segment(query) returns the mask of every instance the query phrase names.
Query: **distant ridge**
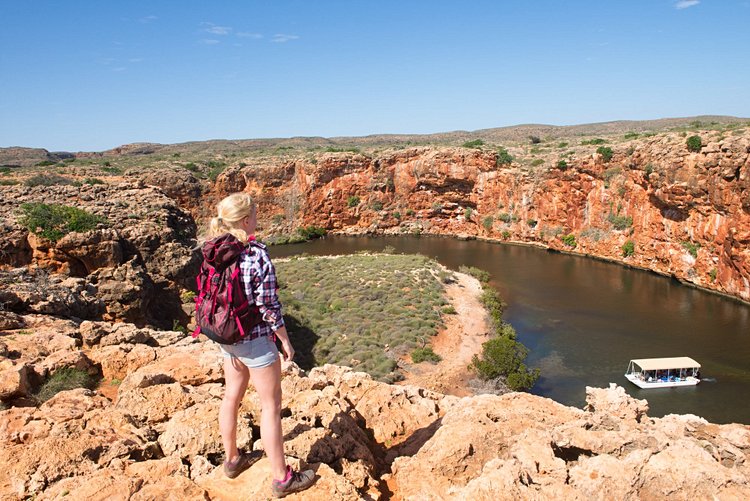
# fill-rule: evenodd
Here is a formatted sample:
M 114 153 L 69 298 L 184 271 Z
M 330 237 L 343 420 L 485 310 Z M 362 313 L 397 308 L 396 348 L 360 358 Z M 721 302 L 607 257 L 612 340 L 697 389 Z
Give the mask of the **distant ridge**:
M 675 128 L 694 126 L 703 127 L 741 122 L 750 122 L 750 118 L 715 115 L 701 115 L 701 116 L 634 121 L 626 120 L 574 125 L 525 124 L 468 131 L 461 130 L 429 134 L 378 134 L 354 137 L 303 137 L 252 139 L 219 139 L 171 144 L 147 143 L 131 143 L 101 152 L 50 152 L 44 149 L 17 147 L 0 148 L 0 165 L 29 166 L 44 161 L 58 161 L 72 157 L 166 154 L 200 152 L 213 152 L 220 154 L 269 148 L 355 147 L 359 148 L 413 145 L 446 145 L 457 146 L 468 140 L 480 139 L 489 143 L 501 144 L 505 142 L 526 141 L 531 135 L 546 140 L 556 140 L 570 137 L 623 134 L 629 132 L 658 132 Z

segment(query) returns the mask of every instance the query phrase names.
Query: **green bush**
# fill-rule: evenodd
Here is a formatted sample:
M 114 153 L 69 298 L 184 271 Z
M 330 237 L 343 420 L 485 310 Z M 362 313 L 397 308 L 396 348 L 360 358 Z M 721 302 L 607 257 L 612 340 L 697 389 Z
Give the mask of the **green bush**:
M 74 184 L 74 180 L 66 177 L 55 174 L 39 174 L 27 179 L 24 184 L 29 187 L 61 185 L 70 185 Z
M 39 167 L 50 166 L 54 165 L 58 162 L 49 160 L 45 160 L 37 163 L 34 165 Z
M 538 222 L 537 220 L 530 218 L 531 219 L 527 219 L 527 225 L 532 228 L 534 228 L 537 226 Z
M 575 235 L 571 234 L 568 234 L 561 237 L 562 242 L 567 246 L 573 248 L 577 246 Z
M 483 291 L 480 297 L 480 301 L 488 312 L 491 322 L 491 326 L 496 333 L 502 330 L 504 324 L 503 319 L 505 304 L 500 296 L 498 291 L 491 287 L 485 286 Z
M 503 240 L 507 240 L 510 239 L 511 235 L 510 231 L 506 230 L 503 230 L 501 234 L 501 236 Z
M 370 206 L 372 210 L 376 211 L 380 211 L 382 210 L 384 206 L 383 202 L 382 202 L 378 200 L 374 200 L 376 201 L 371 202 Z
M 349 152 L 356 153 L 360 153 L 360 149 L 355 147 L 336 147 L 330 146 L 325 148 L 324 152 L 335 153 Z
M 509 165 L 513 162 L 513 158 L 504 147 L 499 147 L 497 151 L 496 164 L 498 166 Z
M 354 207 L 358 206 L 360 203 L 360 197 L 358 196 L 349 196 L 347 199 L 347 206 L 351 208 Z
M 459 272 L 470 275 L 477 279 L 482 283 L 488 283 L 491 277 L 489 272 L 473 266 L 460 265 L 459 268 Z
M 599 138 L 595 138 L 593 139 L 581 141 L 581 145 L 597 145 L 604 144 L 606 141 L 603 139 Z
M 608 162 L 612 159 L 613 155 L 613 151 L 610 147 L 600 146 L 596 151 L 602 158 L 604 162 Z
M 480 148 L 485 145 L 484 141 L 480 139 L 476 139 L 476 140 L 467 141 L 462 144 L 462 147 L 467 148 Z
M 469 367 L 480 379 L 487 380 L 496 379 L 504 376 L 508 385 L 513 391 L 520 391 L 530 389 L 535 383 L 539 376 L 539 369 L 529 370 L 523 363 L 528 354 L 528 349 L 522 344 L 514 339 L 504 336 L 498 336 L 483 343 L 481 357 L 475 354 Z
M 83 180 L 84 185 L 85 184 L 94 185 L 99 185 L 104 184 L 104 181 L 98 178 L 94 178 L 88 177 Z
M 85 371 L 80 370 L 73 367 L 64 367 L 59 369 L 43 383 L 34 395 L 35 399 L 40 402 L 47 401 L 59 392 L 79 388 L 95 389 L 98 379 L 90 375 Z
M 633 255 L 635 247 L 634 246 L 634 242 L 631 240 L 627 240 L 623 245 L 622 247 L 623 257 L 629 257 Z
M 563 149 L 561 148 L 565 148 L 569 146 L 569 143 L 567 142 L 561 142 L 559 143 L 558 143 L 557 147 Z
M 433 351 L 432 347 L 426 346 L 428 347 L 414 349 L 411 353 L 411 356 L 413 363 L 420 363 L 426 361 L 432 363 L 437 363 L 441 361 L 442 357 L 437 354 Z
M 562 159 L 557 162 L 556 167 L 560 170 L 567 170 L 568 166 L 567 162 L 563 159 Z
M 717 270 L 718 269 L 714 268 L 710 270 L 709 275 L 710 277 L 712 282 L 715 282 L 717 277 Z
M 502 213 L 498 214 L 498 219 L 502 221 L 504 223 L 510 223 L 512 219 L 512 215 L 506 212 Z
M 622 137 L 626 140 L 635 139 L 639 137 L 641 135 L 635 132 L 628 132 Z
M 471 208 L 466 208 L 464 211 L 464 216 L 467 221 L 470 220 L 473 212 Z
M 683 248 L 687 250 L 690 255 L 694 258 L 697 258 L 697 252 L 700 247 L 700 244 L 695 243 L 688 241 L 686 241 L 681 244 Z
M 494 219 L 493 216 L 485 216 L 482 221 L 482 225 L 487 231 L 491 231 L 492 228 L 494 223 Z
M 18 221 L 31 232 L 39 235 L 51 241 L 55 242 L 67 234 L 73 232 L 85 232 L 95 229 L 98 224 L 108 224 L 104 218 L 74 207 L 53 204 L 49 205 L 41 203 L 26 203 L 21 205 L 21 214 Z
M 328 231 L 324 228 L 315 226 L 308 226 L 306 227 L 301 227 L 297 229 L 297 233 L 306 240 L 310 240 L 320 238 L 326 235 Z
M 398 211 L 394 211 L 392 214 L 392 215 L 395 219 L 400 220 L 401 218 L 401 213 Z
M 530 135 L 529 138 L 531 144 L 537 144 L 541 143 L 541 138 L 535 135 Z
M 542 159 L 535 159 L 531 161 L 531 166 L 539 166 L 545 163 L 546 162 Z
M 442 308 L 441 309 L 441 313 L 449 315 L 453 315 L 458 314 L 456 310 L 453 306 L 449 305 Z
M 686 143 L 688 150 L 692 152 L 699 152 L 702 147 L 702 141 L 700 136 L 695 135 L 687 138 Z
M 415 215 L 415 211 L 412 209 L 407 209 L 406 214 L 407 216 L 411 217 Z
M 10 179 L 3 179 L 1 180 L 0 181 L 0 185 L 5 186 L 9 186 L 21 184 L 20 183 L 18 180 Z
M 630 216 L 622 216 L 616 215 L 613 213 L 608 214 L 608 221 L 613 225 L 615 229 L 619 230 L 623 230 L 628 228 L 632 226 L 633 222 L 633 218 Z

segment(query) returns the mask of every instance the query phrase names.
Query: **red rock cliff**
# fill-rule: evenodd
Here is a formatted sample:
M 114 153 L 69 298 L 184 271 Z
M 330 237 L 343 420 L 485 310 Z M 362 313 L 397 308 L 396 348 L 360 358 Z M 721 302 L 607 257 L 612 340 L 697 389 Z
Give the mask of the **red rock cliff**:
M 216 197 L 239 189 L 256 193 L 261 207 L 261 225 L 272 232 L 301 225 L 318 225 L 339 233 L 425 233 L 475 236 L 536 245 L 603 258 L 667 275 L 750 302 L 750 134 L 744 133 L 721 139 L 702 132 L 704 145 L 699 152 L 688 152 L 684 137 L 671 133 L 613 146 L 614 156 L 608 161 L 591 148 L 579 148 L 566 156 L 566 166 L 548 155 L 541 166 L 523 159 L 500 165 L 495 151 L 457 148 L 415 148 L 372 155 L 339 153 L 230 168 L 216 180 Z

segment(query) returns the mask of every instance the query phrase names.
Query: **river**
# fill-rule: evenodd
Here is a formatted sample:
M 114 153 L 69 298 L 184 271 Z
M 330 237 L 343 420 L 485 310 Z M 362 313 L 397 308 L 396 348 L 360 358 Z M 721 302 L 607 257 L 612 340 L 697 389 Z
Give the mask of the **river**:
M 685 286 L 670 278 L 593 259 L 550 252 L 532 247 L 424 236 L 402 237 L 331 237 L 302 244 L 270 247 L 271 256 L 282 257 L 304 252 L 312 255 L 347 254 L 364 250 L 379 251 L 390 245 L 399 253 L 422 253 L 455 270 L 464 265 L 482 268 L 491 274 L 491 285 L 498 289 L 508 305 L 504 317 L 517 331 L 519 340 L 531 350 L 526 365 L 540 368 L 542 375 L 531 393 L 581 408 L 585 403 L 585 386 L 605 387 L 612 382 L 624 387 L 631 396 L 648 399 L 650 407 L 649 415 L 657 417 L 672 413 L 697 415 L 718 423 L 750 423 L 750 325 L 750 305 Z M 694 387 L 642 390 L 629 383 L 623 375 L 631 358 L 689 356 L 701 363 L 703 382 Z

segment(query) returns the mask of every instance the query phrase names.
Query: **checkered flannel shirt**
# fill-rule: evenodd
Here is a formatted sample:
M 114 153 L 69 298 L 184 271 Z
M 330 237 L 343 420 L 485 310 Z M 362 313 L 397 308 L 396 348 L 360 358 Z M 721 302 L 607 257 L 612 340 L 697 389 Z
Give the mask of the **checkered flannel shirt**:
M 278 297 L 278 286 L 275 268 L 268 255 L 265 244 L 253 243 L 240 255 L 240 266 L 242 279 L 249 302 L 257 305 L 264 321 L 254 327 L 251 332 L 242 342 L 248 342 L 253 338 L 261 336 L 274 336 L 274 332 L 285 325 L 282 314 L 282 306 Z

